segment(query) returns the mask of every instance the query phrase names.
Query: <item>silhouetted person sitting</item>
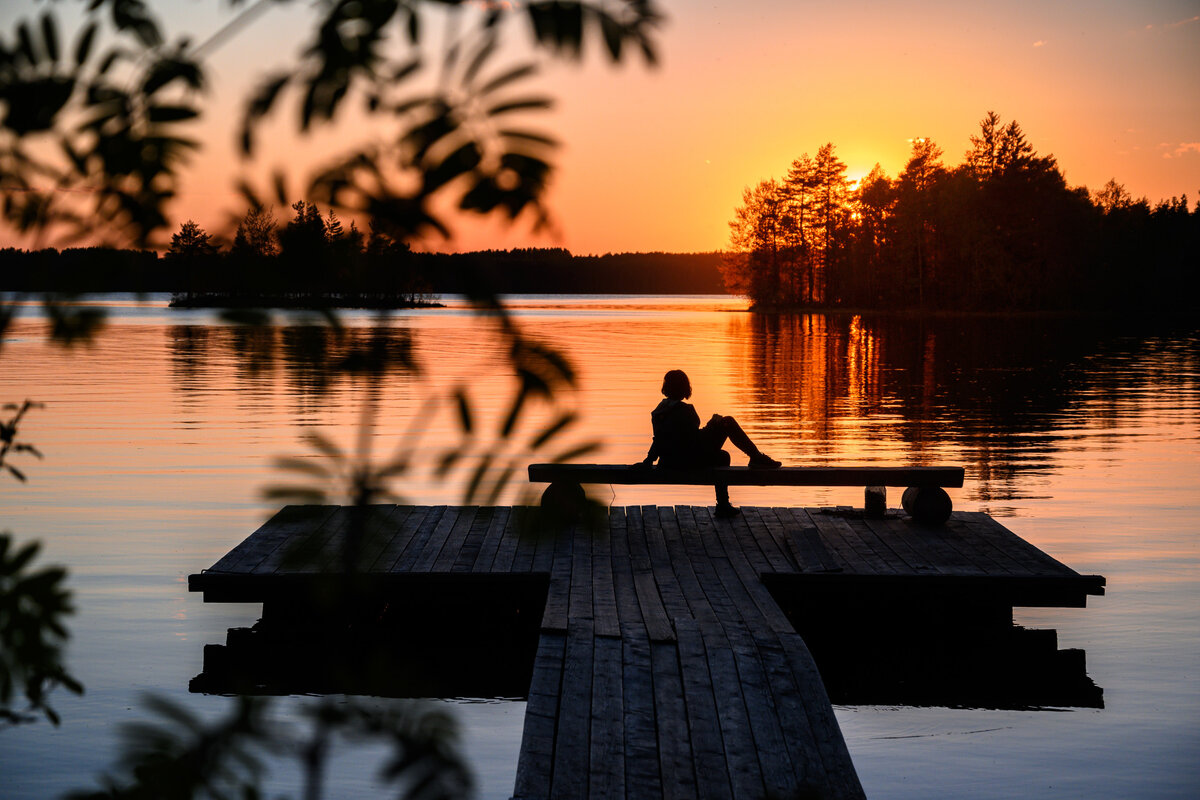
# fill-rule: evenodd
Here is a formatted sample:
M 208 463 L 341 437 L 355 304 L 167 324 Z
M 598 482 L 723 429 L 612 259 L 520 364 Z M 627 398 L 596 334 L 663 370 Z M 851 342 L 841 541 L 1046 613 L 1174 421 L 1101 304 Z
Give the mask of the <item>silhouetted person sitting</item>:
M 652 412 L 653 443 L 642 465 L 650 466 L 657 460 L 660 466 L 670 469 L 688 469 L 731 465 L 730 454 L 722 449 L 727 439 L 750 457 L 748 466 L 755 468 L 778 468 L 782 463 L 762 453 L 754 444 L 733 417 L 716 414 L 702 427 L 695 407 L 684 401 L 691 396 L 692 391 L 688 377 L 681 369 L 666 372 L 661 390 L 665 398 Z M 732 517 L 740 511 L 730 504 L 727 485 L 716 485 L 716 517 Z

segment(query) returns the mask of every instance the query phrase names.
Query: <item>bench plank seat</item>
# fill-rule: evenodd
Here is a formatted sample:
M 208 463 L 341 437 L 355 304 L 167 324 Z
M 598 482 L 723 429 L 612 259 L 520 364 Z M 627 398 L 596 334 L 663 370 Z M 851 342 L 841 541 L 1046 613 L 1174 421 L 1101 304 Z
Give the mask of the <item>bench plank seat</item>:
M 962 487 L 964 480 L 964 470 L 960 467 L 937 466 L 915 467 L 844 466 L 836 467 L 782 467 L 774 469 L 761 469 L 745 467 L 716 467 L 685 470 L 624 465 L 539 463 L 528 466 L 529 480 L 535 483 L 571 482 L 583 484 L 643 485 L 818 486 Z

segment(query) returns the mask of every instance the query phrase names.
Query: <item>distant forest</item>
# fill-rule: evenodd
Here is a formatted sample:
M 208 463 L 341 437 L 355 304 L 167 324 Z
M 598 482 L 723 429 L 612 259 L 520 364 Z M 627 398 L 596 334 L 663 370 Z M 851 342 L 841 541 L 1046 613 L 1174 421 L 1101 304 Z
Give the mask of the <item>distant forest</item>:
M 830 143 L 795 160 L 786 176 L 747 188 L 731 222 L 731 248 L 722 267 L 730 290 L 748 297 L 755 308 L 830 308 L 959 310 L 1196 310 L 1200 278 L 1200 203 L 1189 210 L 1186 196 L 1151 204 L 1146 198 L 1135 199 L 1115 179 L 1093 194 L 1084 187 L 1069 187 L 1054 157 L 1038 155 L 1016 121 L 1004 124 L 994 112 L 987 113 L 960 166 L 945 167 L 941 150 L 931 139 L 913 139 L 911 157 L 897 179 L 889 178 L 878 165 L 854 187 Z
M 795 160 L 785 177 L 747 188 L 730 224 L 731 248 L 725 253 L 633 253 L 578 257 L 559 247 L 448 254 L 422 253 L 373 225 L 365 232 L 302 200 L 292 205 L 292 217 L 280 225 L 269 208 L 249 210 L 227 247 L 191 220 L 182 224 L 166 253 L 98 248 L 0 250 L 0 291 L 106 292 L 115 291 L 171 292 L 202 305 L 403 305 L 424 303 L 440 293 L 737 293 L 748 297 L 754 309 L 833 309 L 987 311 L 1195 311 L 1200 287 L 1200 203 L 1190 210 L 1186 196 L 1152 204 L 1145 198 L 1135 199 L 1114 178 L 1097 192 L 1069 186 L 1054 157 L 1037 154 L 1018 124 L 988 113 L 959 166 L 944 166 L 941 149 L 929 139 L 913 139 L 911 158 L 895 180 L 877 166 L 855 186 L 830 143 Z
M 214 237 L 190 220 L 182 224 L 162 258 L 155 252 L 93 247 L 28 251 L 9 248 L 0 251 L 0 291 L 110 292 L 171 292 L 201 303 L 209 299 L 234 305 L 334 297 L 332 304 L 380 301 L 399 305 L 423 302 L 440 293 L 644 293 L 649 294 L 724 293 L 720 253 L 627 253 L 577 257 L 563 248 L 538 248 L 447 254 L 414 252 L 404 243 L 374 228 L 364 233 L 353 222 L 347 228 L 332 210 L 322 215 L 316 206 L 302 201 L 292 205 L 293 218 L 279 226 L 268 209 L 252 210 L 245 215 L 229 248 L 220 247 Z

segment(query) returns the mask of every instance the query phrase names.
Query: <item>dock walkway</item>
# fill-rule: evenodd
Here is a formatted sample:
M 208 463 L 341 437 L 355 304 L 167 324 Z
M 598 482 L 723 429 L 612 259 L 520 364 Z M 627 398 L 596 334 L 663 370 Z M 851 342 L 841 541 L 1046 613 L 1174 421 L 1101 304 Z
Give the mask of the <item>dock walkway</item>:
M 514 791 L 514 798 L 662 798 L 863 797 L 863 793 L 818 670 L 807 648 L 768 587 L 786 584 L 827 592 L 831 587 L 889 595 L 915 588 L 975 593 L 999 605 L 1083 605 L 1088 594 L 1103 594 L 1103 577 L 1078 575 L 983 514 L 956 512 L 942 529 L 915 525 L 898 515 L 869 520 L 848 510 L 748 507 L 734 520 L 716 519 L 706 507 L 614 507 L 608 511 L 607 529 L 592 533 L 580 527 L 554 539 L 521 534 L 520 510 L 504 507 L 380 506 L 371 508 L 372 536 L 358 555 L 364 578 L 381 586 L 419 576 L 466 581 L 468 576 L 548 575 Z M 287 507 L 188 585 L 212 601 L 265 601 L 304 580 L 318 580 L 333 567 L 348 526 L 349 510 L 341 507 Z M 309 569 L 292 567 L 284 557 L 288 542 L 310 535 L 320 555 Z

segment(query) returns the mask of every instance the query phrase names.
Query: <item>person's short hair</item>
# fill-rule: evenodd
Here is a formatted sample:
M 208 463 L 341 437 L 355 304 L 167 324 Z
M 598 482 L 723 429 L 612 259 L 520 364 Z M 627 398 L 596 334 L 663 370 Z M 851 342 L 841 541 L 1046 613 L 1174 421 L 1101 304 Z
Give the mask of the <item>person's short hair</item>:
M 670 399 L 677 400 L 681 400 L 689 398 L 692 392 L 689 379 L 685 372 L 677 369 L 668 371 L 664 377 L 661 391 L 663 395 Z

